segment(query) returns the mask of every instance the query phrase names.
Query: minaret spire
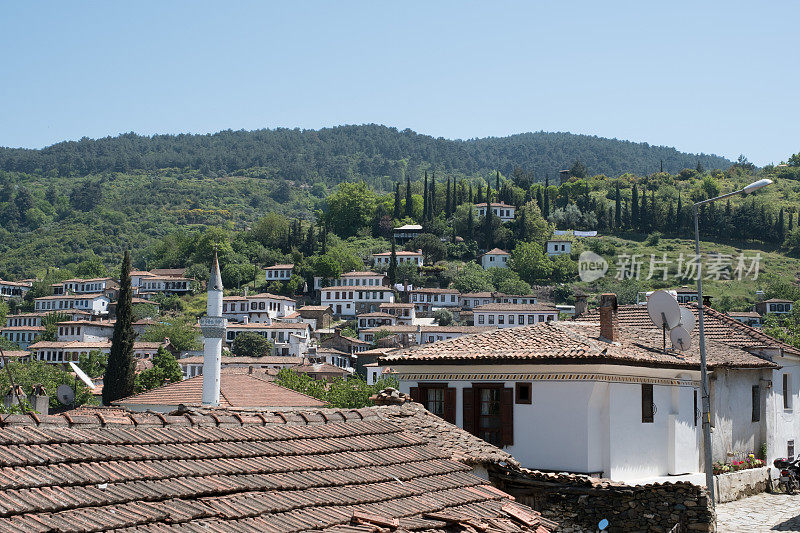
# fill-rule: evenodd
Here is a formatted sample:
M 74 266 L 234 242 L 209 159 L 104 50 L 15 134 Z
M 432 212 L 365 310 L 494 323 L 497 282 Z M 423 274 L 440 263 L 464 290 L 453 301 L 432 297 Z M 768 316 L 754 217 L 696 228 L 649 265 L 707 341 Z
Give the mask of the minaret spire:
M 203 405 L 215 406 L 219 404 L 220 391 L 221 357 L 222 344 L 226 330 L 226 319 L 222 317 L 223 299 L 223 288 L 217 254 L 215 249 L 207 288 L 207 315 L 201 319 L 200 324 L 204 339 L 203 388 L 202 401 Z

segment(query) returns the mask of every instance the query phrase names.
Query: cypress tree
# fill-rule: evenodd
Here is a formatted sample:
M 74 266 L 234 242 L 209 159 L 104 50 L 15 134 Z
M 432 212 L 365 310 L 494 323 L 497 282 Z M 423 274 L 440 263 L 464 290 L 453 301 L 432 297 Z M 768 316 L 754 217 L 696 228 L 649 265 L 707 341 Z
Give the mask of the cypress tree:
M 496 185 L 495 189 L 498 193 L 499 195 L 500 191 L 500 182 L 499 171 L 496 171 Z
M 658 228 L 658 215 L 656 203 L 655 191 L 651 191 L 650 210 L 649 225 L 652 231 Z
M 488 204 L 492 201 L 492 191 L 489 183 L 487 181 L 486 200 L 487 204 L 487 208 L 488 208 Z
M 491 202 L 490 199 L 487 203 L 487 207 L 486 214 L 484 218 L 483 236 L 485 241 L 485 248 L 487 251 L 493 249 L 493 234 L 492 221 L 493 215 L 492 211 Z M 492 198 L 488 190 L 487 190 L 487 198 Z M 487 184 L 487 189 L 489 186 Z
M 483 190 L 481 186 L 478 186 L 478 188 L 475 203 L 479 204 L 484 202 L 483 201 Z
M 638 222 L 639 226 L 639 230 L 643 232 L 647 232 L 648 228 L 647 207 L 647 202 L 646 191 L 644 191 L 641 196 L 641 205 L 639 211 L 639 220 Z
M 315 250 L 315 239 L 314 226 L 313 221 L 309 227 L 307 234 L 306 239 L 305 251 L 307 256 L 313 255 Z
M 539 209 L 541 213 L 543 210 L 543 200 L 542 189 L 539 185 L 539 187 L 537 187 L 536 198 L 536 202 Z
M 785 233 L 784 208 L 780 208 L 779 214 L 776 226 L 776 235 L 778 244 L 783 242 Z
M 392 238 L 390 260 L 387 272 L 391 286 L 393 287 L 396 282 L 397 264 L 396 247 L 394 238 Z
M 400 187 L 400 183 L 398 182 L 395 187 L 394 211 L 393 218 L 398 221 L 401 217 L 401 206 Z
M 412 217 L 413 212 L 413 208 L 412 191 L 411 186 L 410 177 L 407 176 L 406 181 L 406 188 L 405 195 L 406 199 L 405 212 L 405 217 Z
M 526 214 L 528 209 L 521 209 L 521 214 L 519 222 L 518 235 L 519 240 L 527 240 L 527 218 Z
M 550 206 L 549 183 L 549 176 L 546 176 L 545 188 L 543 194 L 543 208 L 542 213 L 544 218 L 547 219 L 549 218 L 550 210 Z
M 430 191 L 430 196 L 428 212 L 428 216 L 430 220 L 436 217 L 436 189 L 435 172 L 433 172 L 431 176 Z
M 619 184 L 617 184 L 616 189 L 615 198 L 614 219 L 614 223 L 612 226 L 620 227 L 621 219 L 621 193 Z
M 467 234 L 466 236 L 468 242 L 474 240 L 474 209 L 473 205 L 470 205 L 468 214 L 467 223 Z
M 122 262 L 120 280 L 120 287 L 116 313 L 116 318 L 109 357 L 104 379 L 102 398 L 104 405 L 110 405 L 113 401 L 130 396 L 134 393 L 135 370 L 135 361 L 133 353 L 133 347 L 136 334 L 132 326 L 132 293 L 130 272 L 131 272 L 130 252 L 126 251 Z
M 676 214 L 675 218 L 676 228 L 679 231 L 683 228 L 683 220 L 682 197 L 679 191 L 678 200 Z
M 445 215 L 448 219 L 451 214 L 451 207 L 452 203 L 451 198 L 451 179 L 448 175 L 446 191 Z
M 793 212 L 789 211 L 788 214 L 788 230 L 790 233 L 793 229 L 793 220 L 794 216 Z
M 424 176 L 423 204 L 423 221 L 428 220 L 428 212 L 429 208 L 428 201 L 428 177 L 426 169 Z
M 639 205 L 638 188 L 635 182 L 632 188 L 631 205 L 631 224 L 632 228 L 636 229 L 640 222 L 639 209 Z

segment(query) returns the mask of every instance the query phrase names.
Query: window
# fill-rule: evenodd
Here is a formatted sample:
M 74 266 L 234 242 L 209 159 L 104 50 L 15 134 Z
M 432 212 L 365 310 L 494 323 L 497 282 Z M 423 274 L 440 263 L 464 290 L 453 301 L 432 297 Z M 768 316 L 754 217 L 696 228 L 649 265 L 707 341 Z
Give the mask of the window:
M 498 314 L 498 324 L 502 324 L 501 325 L 505 323 L 505 315 L 500 314 L 499 316 Z
M 655 406 L 653 400 L 653 384 L 642 384 L 642 388 L 641 392 L 642 398 L 642 423 L 654 423 Z
M 512 313 L 512 315 L 509 315 L 508 319 L 508 323 L 509 325 L 513 325 L 515 322 L 515 317 Z
M 532 383 L 525 383 L 517 382 L 515 385 L 515 402 L 518 404 L 532 404 Z
M 478 315 L 478 323 L 482 325 L 484 324 L 485 320 L 485 316 L 483 315 Z
M 426 409 L 447 421 L 454 424 L 455 423 L 456 393 L 456 389 L 447 387 L 445 383 L 432 383 L 428 384 L 422 383 L 417 387 L 410 388 L 410 394 L 413 400 L 424 405 Z
M 495 316 L 493 315 L 488 315 L 488 322 L 491 326 L 492 325 L 495 323 Z
M 535 316 L 531 314 L 532 315 L 528 315 L 527 319 L 527 323 L 529 324 L 533 324 L 534 322 Z
M 792 392 L 791 375 L 784 373 L 783 376 L 783 397 L 784 409 L 792 409 Z
M 793 461 L 795 452 L 794 449 L 794 440 L 791 440 L 787 441 L 787 458 L 789 461 Z
M 698 424 L 699 413 L 698 406 L 698 399 L 697 390 L 693 390 L 693 405 L 694 409 L 693 413 L 693 424 L 695 428 Z
M 501 395 L 501 389 L 497 388 L 481 388 L 477 397 L 478 403 L 478 410 L 477 426 L 478 436 L 488 442 L 502 447 Z
M 487 384 L 477 384 L 472 388 L 463 388 L 463 421 L 465 430 L 497 446 L 513 445 L 513 430 L 514 388 L 505 388 L 501 385 Z
M 760 422 L 760 385 L 753 385 L 751 394 L 752 400 L 752 409 L 751 422 Z

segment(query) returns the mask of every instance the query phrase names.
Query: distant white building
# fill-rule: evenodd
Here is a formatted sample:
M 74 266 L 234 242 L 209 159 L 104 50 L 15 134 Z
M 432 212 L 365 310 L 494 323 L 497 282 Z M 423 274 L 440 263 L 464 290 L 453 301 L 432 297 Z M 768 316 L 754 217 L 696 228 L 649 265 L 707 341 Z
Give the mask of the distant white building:
M 87 342 L 79 341 L 40 341 L 28 347 L 33 354 L 33 359 L 48 363 L 66 365 L 69 361 L 78 362 L 81 355 L 87 355 L 92 351 L 98 351 L 105 354 L 109 354 L 111 349 L 111 340 Z M 135 342 L 133 350 L 135 359 L 149 359 L 165 344 L 158 342 Z
M 117 284 L 110 278 L 105 278 L 83 279 L 71 279 L 52 284 L 54 295 L 76 294 L 99 293 L 105 293 L 106 289 L 117 288 Z
M 515 217 L 516 206 L 506 204 L 503 202 L 492 202 L 491 205 L 492 212 L 495 216 L 499 217 L 502 222 L 508 222 L 513 220 Z M 487 206 L 487 202 L 475 204 L 478 216 L 486 216 Z
M 255 295 L 243 296 L 231 296 L 223 298 L 223 307 L 222 316 L 227 319 L 239 322 L 247 322 L 268 323 L 273 320 L 287 317 L 296 311 L 296 301 L 289 297 L 267 293 L 260 293 Z
M 385 303 L 378 306 L 381 312 L 390 314 L 396 316 L 396 324 L 408 325 L 412 325 L 415 323 L 416 315 L 414 305 L 410 303 Z
M 294 264 L 279 264 L 265 268 L 266 282 L 275 281 L 286 281 L 290 280 L 293 272 Z
M 478 306 L 493 303 L 520 304 L 537 304 L 537 297 L 533 295 L 512 295 L 499 292 L 478 292 L 476 293 L 467 293 L 461 294 L 459 299 L 460 305 L 463 309 L 472 309 Z
M 421 225 L 412 224 L 409 224 L 393 229 L 393 236 L 396 243 L 402 245 L 415 238 L 423 232 L 423 229 Z
M 558 309 L 552 306 L 541 304 L 522 304 L 495 303 L 478 306 L 474 308 L 474 325 L 479 326 L 496 326 L 500 328 L 514 327 L 558 320 Z
M 571 254 L 571 241 L 567 240 L 559 239 L 552 239 L 547 241 L 546 246 L 546 251 L 548 256 L 567 255 Z
M 114 326 L 114 322 L 104 321 L 74 320 L 76 321 L 69 321 L 59 322 L 57 326 L 57 340 L 67 342 L 71 341 L 86 342 L 93 342 L 109 340 L 113 337 Z
M 395 315 L 380 311 L 376 312 L 366 313 L 357 316 L 357 325 L 358 329 L 366 328 L 370 328 L 387 325 L 395 325 L 397 322 L 397 318 Z
M 379 273 L 367 271 L 355 271 L 344 274 L 335 280 L 329 280 L 330 286 L 320 287 L 321 306 L 330 306 L 336 316 L 349 316 L 369 312 L 376 312 L 382 303 L 394 303 L 394 293 L 388 285 L 388 279 L 386 275 Z
M 1 329 L 0 334 L 6 339 L 19 345 L 23 350 L 28 348 L 28 346 L 35 342 L 38 336 L 45 332 L 45 327 L 40 325 L 27 325 L 23 326 L 8 326 Z
M 238 335 L 244 332 L 252 332 L 262 336 L 271 341 L 274 346 L 274 355 L 294 357 L 303 357 L 308 351 L 308 346 L 310 339 L 310 326 L 305 323 L 275 322 L 271 323 L 248 323 L 242 324 L 228 323 L 225 340 L 230 349 Z
M 422 267 L 424 262 L 422 251 L 420 250 L 415 252 L 411 251 L 396 251 L 395 255 L 396 255 L 397 264 L 410 263 L 416 264 L 418 267 Z M 391 252 L 385 252 L 381 253 L 373 254 L 373 260 L 376 267 L 389 265 L 391 260 Z
M 498 248 L 495 248 L 481 255 L 481 265 L 484 269 L 493 268 L 491 267 L 507 268 L 510 257 L 509 253 Z
M 418 288 L 411 291 L 410 296 L 410 300 L 417 312 L 431 312 L 441 308 L 454 308 L 459 306 L 459 293 L 456 289 L 442 288 Z
M 472 334 L 486 332 L 497 328 L 495 327 L 466 326 L 454 325 L 445 326 L 435 325 L 419 325 L 415 326 L 395 325 L 388 325 L 360 330 L 359 339 L 372 343 L 377 332 L 387 332 L 392 335 L 396 335 L 401 346 L 421 345 L 428 344 Z
M 184 278 L 179 278 L 167 276 L 150 276 L 140 278 L 140 284 L 138 288 L 139 295 L 145 297 L 156 294 L 161 293 L 172 295 L 181 295 L 191 293 L 191 280 Z
M 15 282 L 3 280 L 0 280 L 0 298 L 7 300 L 12 298 L 15 299 L 22 299 L 32 287 L 32 282 Z
M 791 313 L 793 306 L 793 301 L 785 299 L 774 298 L 755 303 L 756 311 L 762 315 L 771 314 L 787 314 Z
M 94 315 L 106 314 L 110 301 L 109 297 L 103 294 L 82 294 L 80 295 L 56 295 L 41 297 L 35 299 L 35 311 L 39 312 L 46 311 L 57 311 L 78 310 L 87 311 Z

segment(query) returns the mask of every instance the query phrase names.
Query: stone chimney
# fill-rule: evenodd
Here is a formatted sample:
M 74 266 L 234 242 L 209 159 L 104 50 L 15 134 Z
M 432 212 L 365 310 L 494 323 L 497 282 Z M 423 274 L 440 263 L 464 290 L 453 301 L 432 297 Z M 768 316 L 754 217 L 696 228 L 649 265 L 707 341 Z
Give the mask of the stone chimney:
M 389 405 L 400 405 L 412 401 L 409 395 L 401 393 L 396 389 L 389 387 L 368 398 L 376 405 L 382 406 Z
M 703 295 L 703 305 L 706 307 L 711 307 L 711 301 L 712 297 L 708 295 Z
M 45 416 L 49 414 L 49 398 L 42 384 L 37 384 L 33 386 L 32 391 L 28 398 L 31 408 L 39 414 Z
M 583 293 L 576 293 L 575 310 L 575 317 L 579 317 L 587 312 L 587 295 Z
M 599 314 L 600 316 L 600 337 L 605 340 L 611 342 L 617 342 L 619 339 L 618 322 L 618 318 L 617 314 L 618 310 L 617 299 L 616 294 L 610 293 L 600 294 Z

